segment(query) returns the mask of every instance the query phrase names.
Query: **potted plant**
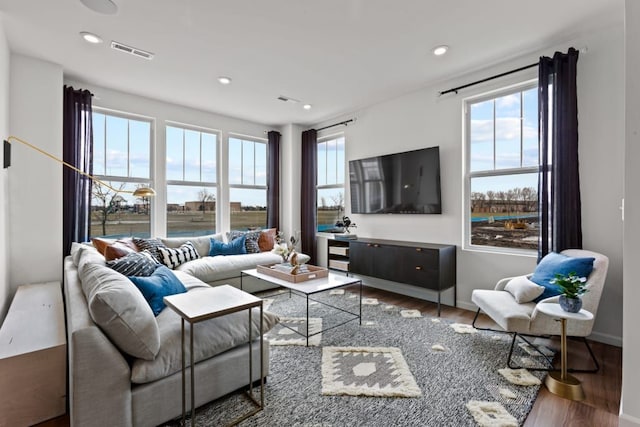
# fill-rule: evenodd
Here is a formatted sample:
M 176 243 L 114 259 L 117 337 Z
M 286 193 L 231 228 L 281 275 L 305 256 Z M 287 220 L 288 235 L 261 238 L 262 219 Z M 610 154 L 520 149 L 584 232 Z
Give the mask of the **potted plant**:
M 559 302 L 562 309 L 568 312 L 575 313 L 579 312 L 582 306 L 581 296 L 588 291 L 585 277 L 579 277 L 575 272 L 571 272 L 566 275 L 560 274 L 556 274 L 554 279 L 551 280 L 550 283 L 558 286 L 562 293 L 559 298 Z

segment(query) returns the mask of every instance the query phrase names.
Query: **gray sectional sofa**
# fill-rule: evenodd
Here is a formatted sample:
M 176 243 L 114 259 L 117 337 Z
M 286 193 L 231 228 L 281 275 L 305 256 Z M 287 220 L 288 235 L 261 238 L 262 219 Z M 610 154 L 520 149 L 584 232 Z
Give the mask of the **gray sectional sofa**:
M 181 416 L 181 378 L 180 317 L 166 307 L 156 318 L 142 295 L 126 277 L 107 267 L 103 256 L 90 245 L 75 243 L 71 255 L 64 259 L 64 291 L 66 307 L 69 360 L 69 405 L 71 426 L 153 426 Z M 248 317 L 244 311 L 199 323 L 194 328 L 195 342 L 196 407 L 247 385 L 249 356 L 248 333 Z M 269 252 L 253 254 L 206 257 L 188 262 L 173 270 L 176 276 L 190 292 L 236 279 L 242 269 L 254 268 L 258 264 L 279 262 L 280 257 Z M 259 345 L 253 344 L 254 381 L 259 379 Z M 276 315 L 264 312 L 264 331 L 271 329 L 279 321 Z M 206 254 L 207 238 L 188 239 Z M 264 373 L 269 373 L 269 345 L 264 345 Z M 187 239 L 162 239 L 168 247 L 177 247 Z M 252 336 L 258 336 L 259 315 L 253 315 Z M 187 392 L 187 408 L 191 404 Z

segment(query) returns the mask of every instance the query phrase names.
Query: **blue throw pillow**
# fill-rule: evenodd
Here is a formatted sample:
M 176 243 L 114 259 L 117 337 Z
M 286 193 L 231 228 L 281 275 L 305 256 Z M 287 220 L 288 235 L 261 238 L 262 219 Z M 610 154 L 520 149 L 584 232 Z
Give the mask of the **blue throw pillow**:
M 243 235 L 231 241 L 230 243 L 226 244 L 212 238 L 210 246 L 209 256 L 224 255 L 233 255 L 246 254 L 247 252 L 245 245 L 246 236 Z
M 550 281 L 555 278 L 556 274 L 566 275 L 573 272 L 580 277 L 588 277 L 592 271 L 595 258 L 591 257 L 586 257 L 582 258 L 576 257 L 569 257 L 565 255 L 552 252 L 544 257 L 537 266 L 530 280 L 537 284 L 545 287 L 544 293 L 532 301 L 538 302 L 546 298 L 558 295 L 562 293 L 560 288 L 556 285 L 551 284 Z
M 158 266 L 151 276 L 145 277 L 133 276 L 129 278 L 142 293 L 149 304 L 156 317 L 165 307 L 162 297 L 187 292 L 186 288 L 169 268 L 165 266 Z

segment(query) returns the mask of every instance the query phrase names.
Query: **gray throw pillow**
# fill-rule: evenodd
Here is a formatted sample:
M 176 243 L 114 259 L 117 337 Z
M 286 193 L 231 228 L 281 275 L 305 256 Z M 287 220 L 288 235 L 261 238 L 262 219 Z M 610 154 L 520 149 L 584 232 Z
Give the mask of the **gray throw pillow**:
M 148 250 L 155 259 L 159 262 L 161 262 L 161 255 L 158 249 L 161 247 L 165 247 L 163 243 L 158 239 L 154 238 L 146 239 L 138 238 L 134 237 L 133 240 L 134 244 L 138 247 L 140 251 L 144 250 Z
M 142 250 L 144 251 L 130 253 L 123 257 L 118 259 L 106 262 L 107 266 L 120 273 L 126 276 L 151 276 L 159 264 L 156 261 L 154 257 L 150 254 L 148 250 Z
M 92 263 L 87 265 L 79 275 L 82 285 L 83 291 L 88 302 L 89 312 L 93 320 L 120 350 L 132 356 L 147 360 L 153 360 L 160 350 L 160 334 L 155 317 L 149 305 L 142 294 L 130 280 L 125 276 L 104 265 Z

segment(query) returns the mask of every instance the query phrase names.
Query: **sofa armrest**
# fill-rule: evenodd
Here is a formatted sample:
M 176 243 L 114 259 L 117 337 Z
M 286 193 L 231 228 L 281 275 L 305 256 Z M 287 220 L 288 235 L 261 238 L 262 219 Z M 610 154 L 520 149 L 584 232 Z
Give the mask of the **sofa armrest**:
M 69 367 L 70 373 L 69 395 L 70 415 L 71 426 L 83 426 L 87 425 L 98 426 L 132 426 L 130 369 L 128 363 L 120 353 L 96 325 L 76 330 L 71 334 Z

